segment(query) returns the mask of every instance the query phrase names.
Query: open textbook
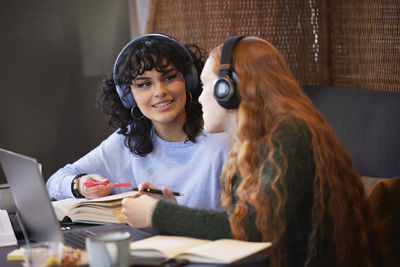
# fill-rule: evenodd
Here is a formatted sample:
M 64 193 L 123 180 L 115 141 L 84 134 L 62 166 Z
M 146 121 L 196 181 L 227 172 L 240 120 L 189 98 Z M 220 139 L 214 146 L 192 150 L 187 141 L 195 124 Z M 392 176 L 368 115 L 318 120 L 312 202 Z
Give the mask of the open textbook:
M 141 259 L 139 258 L 185 259 L 195 263 L 231 263 L 239 260 L 256 253 L 271 246 L 271 242 L 250 242 L 231 239 L 223 239 L 212 241 L 208 240 L 177 236 L 171 236 L 157 235 L 142 240 L 131 242 L 130 247 L 131 255 L 135 258 Z
M 52 202 L 53 207 L 57 218 L 60 221 L 84 222 L 89 223 L 126 223 L 122 213 L 121 203 L 123 198 L 133 195 L 136 192 L 130 191 L 123 193 L 117 194 L 99 198 L 89 200 L 87 199 L 74 199 L 70 198 Z

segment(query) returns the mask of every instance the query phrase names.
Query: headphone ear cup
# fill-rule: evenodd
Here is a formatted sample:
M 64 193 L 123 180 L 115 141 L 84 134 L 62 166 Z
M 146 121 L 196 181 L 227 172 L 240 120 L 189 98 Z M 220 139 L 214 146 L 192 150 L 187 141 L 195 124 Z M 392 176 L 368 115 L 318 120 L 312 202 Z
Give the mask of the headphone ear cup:
M 222 48 L 220 61 L 219 74 L 217 79 L 214 84 L 214 96 L 219 104 L 223 107 L 227 109 L 234 109 L 238 108 L 240 101 L 240 97 L 239 93 L 237 89 L 238 81 L 238 76 L 234 70 L 233 57 L 233 53 L 235 46 L 245 36 L 233 36 L 226 39 L 224 43 Z
M 198 77 L 198 73 L 196 68 L 194 64 L 192 64 L 191 71 L 190 73 L 186 74 L 185 79 L 187 91 L 194 91 L 198 88 L 199 82 Z
M 227 109 L 234 109 L 238 108 L 240 101 L 239 95 L 237 91 L 238 77 L 235 72 L 231 72 L 231 76 L 227 76 L 219 77 L 214 83 L 213 89 L 213 93 L 214 97 L 221 106 Z
M 115 84 L 116 90 L 119 97 L 122 103 L 125 108 L 130 109 L 134 106 L 136 105 L 136 103 L 132 95 L 133 94 L 129 92 L 128 94 L 124 96 L 124 92 L 126 88 L 126 86 L 122 84 L 122 85 Z

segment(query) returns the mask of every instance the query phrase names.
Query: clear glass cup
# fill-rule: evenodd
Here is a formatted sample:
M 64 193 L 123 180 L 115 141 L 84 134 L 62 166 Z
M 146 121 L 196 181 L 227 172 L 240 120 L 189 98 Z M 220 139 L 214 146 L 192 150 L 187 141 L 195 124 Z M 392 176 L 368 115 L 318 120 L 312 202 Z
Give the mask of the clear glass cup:
M 22 252 L 24 256 L 25 263 L 24 266 L 29 267 L 42 267 L 49 266 L 60 265 L 62 259 L 63 247 L 64 246 L 62 242 L 39 242 L 37 243 L 31 243 L 29 246 L 25 245 L 21 246 Z

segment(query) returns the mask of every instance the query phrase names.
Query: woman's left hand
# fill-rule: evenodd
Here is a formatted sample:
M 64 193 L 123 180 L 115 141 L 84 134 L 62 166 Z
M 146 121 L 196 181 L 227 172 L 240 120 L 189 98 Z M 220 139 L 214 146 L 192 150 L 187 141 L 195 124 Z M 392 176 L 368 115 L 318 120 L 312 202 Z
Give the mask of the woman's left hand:
M 151 227 L 152 221 L 152 215 L 158 201 L 158 199 L 150 197 L 146 195 L 140 195 L 142 196 L 124 198 L 122 201 L 122 212 L 128 224 L 135 228 L 144 228 Z

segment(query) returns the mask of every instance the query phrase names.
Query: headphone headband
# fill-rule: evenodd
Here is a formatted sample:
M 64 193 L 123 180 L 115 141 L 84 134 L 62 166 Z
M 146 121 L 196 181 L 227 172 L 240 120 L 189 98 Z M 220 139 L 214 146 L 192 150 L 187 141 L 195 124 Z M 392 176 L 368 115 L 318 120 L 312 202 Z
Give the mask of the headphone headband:
M 128 48 L 138 43 L 144 39 L 149 38 L 155 38 L 153 37 L 164 39 L 172 43 L 182 50 L 187 56 L 190 62 L 191 66 L 190 72 L 187 74 L 185 76 L 186 87 L 188 91 L 193 91 L 197 89 L 199 81 L 198 80 L 198 73 L 192 57 L 188 49 L 182 44 L 173 38 L 169 36 L 162 34 L 154 33 L 140 36 L 132 40 L 125 45 L 117 57 L 113 69 L 113 77 L 116 89 L 117 92 L 125 108 L 130 109 L 136 105 L 136 103 L 133 97 L 131 92 L 129 92 L 124 96 L 127 86 L 126 84 L 119 84 L 117 80 L 119 62 L 122 57 Z
M 234 36 L 228 38 L 224 43 L 221 54 L 219 73 L 219 77 L 217 79 L 214 83 L 214 96 L 218 103 L 223 107 L 227 109 L 234 109 L 238 108 L 240 101 L 240 97 L 238 91 L 237 92 L 238 77 L 233 67 L 233 52 L 236 45 L 239 41 L 246 36 Z

